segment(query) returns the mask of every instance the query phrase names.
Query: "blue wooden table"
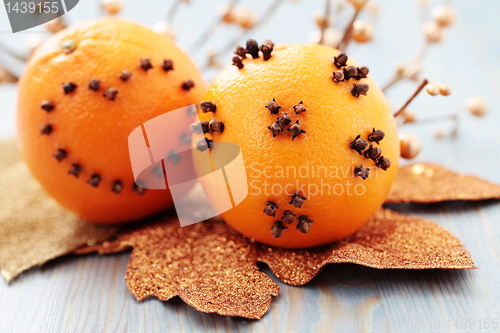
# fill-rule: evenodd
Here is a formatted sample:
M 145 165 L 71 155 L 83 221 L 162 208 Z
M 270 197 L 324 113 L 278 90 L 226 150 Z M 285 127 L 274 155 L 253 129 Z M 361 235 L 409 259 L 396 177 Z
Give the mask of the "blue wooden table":
M 62 257 L 25 273 L 8 285 L 0 278 L 0 332 L 143 332 L 164 331 L 179 332 L 202 331 L 233 332 L 442 332 L 500 331 L 500 202 L 469 203 L 465 202 L 427 205 L 394 205 L 389 207 L 399 212 L 433 219 L 461 240 L 472 255 L 478 270 L 444 271 L 422 271 L 378 270 L 352 265 L 329 265 L 310 283 L 301 287 L 286 286 L 273 277 L 281 289 L 279 296 L 274 299 L 268 312 L 261 320 L 250 320 L 200 313 L 185 304 L 177 298 L 165 303 L 152 298 L 138 303 L 127 289 L 124 278 L 129 252 L 101 257 L 94 255 Z M 500 184 L 498 162 L 500 158 L 500 20 L 500 4 L 497 0 L 473 1 L 453 1 L 458 23 L 446 31 L 445 41 L 431 49 L 424 63 L 424 73 L 429 79 L 450 84 L 454 94 L 446 98 L 423 95 L 410 107 L 421 117 L 444 114 L 463 107 L 466 96 L 474 94 L 485 95 L 490 105 L 490 111 L 486 118 L 477 119 L 466 113 L 462 116 L 460 135 L 455 138 L 436 139 L 433 135 L 437 125 L 425 126 L 405 125 L 400 130 L 418 133 L 423 141 L 423 150 L 417 160 L 436 162 L 456 171 L 475 174 Z M 422 45 L 418 7 L 414 1 L 380 0 L 375 41 L 370 45 L 352 45 L 348 53 L 359 62 L 368 65 L 373 76 L 381 85 L 391 78 L 396 60 L 411 61 Z M 258 40 L 271 39 L 276 43 L 307 42 L 307 36 L 314 28 L 313 13 L 322 11 L 323 1 L 302 1 L 296 2 L 287 1 L 279 7 L 273 19 L 249 35 Z M 211 21 L 206 15 L 214 11 L 218 1 L 197 1 L 182 5 L 175 20 L 180 45 L 186 48 Z M 162 19 L 172 3 L 158 0 L 129 1 L 122 16 L 150 24 Z M 0 138 L 15 135 L 14 119 L 16 86 L 3 85 L 0 89 Z M 194 59 L 203 67 L 208 49 L 221 47 L 239 32 L 235 27 L 222 30 L 194 54 Z M 416 83 L 405 83 L 389 91 L 388 96 L 394 107 L 400 106 L 410 94 Z M 94 17 L 99 12 L 94 1 L 80 1 L 80 5 L 69 16 L 72 20 Z M 264 12 L 268 1 L 242 1 L 256 8 L 259 13 Z M 7 42 L 22 42 L 27 34 L 0 37 Z M 231 55 L 226 54 L 220 59 L 227 64 Z M 206 71 L 207 80 L 217 72 Z M 434 6 L 441 1 L 429 1 Z M 267 267 L 264 271 L 272 276 Z

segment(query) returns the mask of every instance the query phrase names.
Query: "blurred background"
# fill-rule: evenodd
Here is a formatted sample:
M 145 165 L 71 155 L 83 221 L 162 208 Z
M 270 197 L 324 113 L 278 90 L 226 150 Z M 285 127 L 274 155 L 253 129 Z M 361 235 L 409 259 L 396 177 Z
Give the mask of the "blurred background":
M 421 57 L 421 70 L 410 79 L 404 79 L 385 91 L 394 110 L 398 109 L 414 91 L 422 78 L 450 85 L 453 93 L 449 96 L 431 96 L 424 92 L 409 107 L 417 119 L 445 115 L 461 110 L 459 133 L 454 137 L 449 136 L 454 127 L 452 121 L 424 124 L 406 124 L 401 127 L 402 132 L 416 132 L 423 142 L 422 150 L 417 160 L 441 161 L 452 145 L 481 154 L 500 154 L 489 147 L 491 138 L 499 139 L 499 130 L 500 32 L 498 18 L 500 2 L 495 0 L 477 2 L 462 0 L 458 1 L 428 0 L 370 0 L 357 18 L 361 23 L 358 40 L 367 42 L 351 42 L 346 50 L 349 56 L 370 68 L 370 73 L 382 88 L 394 78 L 397 69 L 406 71 L 416 59 Z M 29 57 L 32 51 L 60 25 L 71 25 L 83 20 L 109 15 L 137 21 L 173 38 L 192 57 L 209 83 L 222 67 L 230 64 L 234 47 L 252 37 L 259 42 L 270 39 L 276 44 L 317 42 L 320 37 L 325 11 L 326 0 L 225 0 L 140 0 L 81 0 L 76 7 L 51 26 L 39 26 L 20 33 L 0 33 L 0 66 L 19 77 L 25 64 L 20 59 Z M 329 30 L 323 34 L 323 42 L 335 45 L 355 12 L 356 0 L 330 0 Z M 16 83 L 11 83 L 3 71 L 3 82 L 0 86 L 0 138 L 15 136 Z M 435 22 L 433 10 L 442 4 L 453 7 L 454 23 L 442 29 L 442 37 L 439 42 L 426 44 L 425 22 Z M 476 119 L 465 108 L 466 98 L 471 95 L 483 95 L 491 110 L 486 117 Z M 469 163 L 463 165 L 463 171 L 483 171 L 480 161 Z M 463 157 L 448 160 L 456 165 Z

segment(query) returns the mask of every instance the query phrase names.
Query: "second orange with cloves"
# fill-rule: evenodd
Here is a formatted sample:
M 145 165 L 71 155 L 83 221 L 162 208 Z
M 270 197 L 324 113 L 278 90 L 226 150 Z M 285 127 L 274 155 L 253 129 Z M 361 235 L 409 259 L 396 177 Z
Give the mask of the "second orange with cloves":
M 247 237 L 266 244 L 288 248 L 305 248 L 329 243 L 346 237 L 357 231 L 380 208 L 397 172 L 400 149 L 396 124 L 382 92 L 368 75 L 368 68 L 357 64 L 346 55 L 334 49 L 319 45 L 294 45 L 274 46 L 269 40 L 260 45 L 255 41 L 249 41 L 246 45 L 237 48 L 234 63 L 223 70 L 213 82 L 201 106 L 200 121 L 209 123 L 213 121 L 224 124 L 223 131 L 207 131 L 199 144 L 200 150 L 207 147 L 206 141 L 235 143 L 240 147 L 246 169 L 246 180 L 249 190 L 247 197 L 238 205 L 222 214 L 222 219 Z M 210 191 L 208 184 L 203 184 L 205 191 Z M 219 146 L 213 146 L 212 155 Z M 209 113 L 207 105 L 212 105 Z

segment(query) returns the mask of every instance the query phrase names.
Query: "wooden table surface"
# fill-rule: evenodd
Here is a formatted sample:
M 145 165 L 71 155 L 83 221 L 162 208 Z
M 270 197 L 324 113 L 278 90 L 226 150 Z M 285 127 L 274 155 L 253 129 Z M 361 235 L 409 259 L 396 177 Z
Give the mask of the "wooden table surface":
M 301 287 L 286 286 L 275 278 L 281 289 L 279 296 L 274 299 L 268 312 L 261 320 L 250 320 L 200 313 L 185 304 L 177 298 L 165 303 L 152 298 L 137 303 L 127 288 L 123 277 L 130 252 L 100 257 L 96 255 L 62 257 L 23 274 L 9 285 L 0 278 L 0 332 L 176 332 L 205 331 L 230 332 L 442 332 L 500 331 L 500 201 L 476 203 L 450 203 L 427 205 L 394 205 L 389 207 L 401 213 L 427 217 L 435 221 L 461 240 L 472 255 L 478 270 L 443 271 L 437 270 L 420 271 L 378 270 L 352 265 L 329 265 L 310 283 Z M 417 161 L 437 162 L 456 171 L 475 174 L 500 184 L 499 160 L 500 156 L 500 78 L 500 2 L 496 0 L 484 1 L 461 1 L 453 2 L 457 16 L 457 23 L 447 31 L 445 41 L 431 49 L 424 63 L 424 74 L 430 79 L 451 84 L 454 92 L 447 98 L 422 95 L 410 108 L 423 117 L 447 113 L 462 108 L 466 97 L 473 94 L 482 94 L 488 99 L 490 111 L 486 118 L 474 118 L 465 112 L 462 117 L 460 135 L 456 138 L 437 139 L 432 136 L 437 125 L 446 128 L 447 124 L 426 126 L 402 126 L 401 131 L 417 132 L 423 140 L 423 150 Z M 371 46 L 353 45 L 349 52 L 358 62 L 369 66 L 374 78 L 382 84 L 389 80 L 396 60 L 410 61 L 422 46 L 418 8 L 414 1 L 379 0 L 380 13 L 376 25 L 376 39 Z M 250 35 L 259 40 L 270 38 L 277 43 L 306 42 L 308 33 L 314 29 L 312 12 L 322 10 L 323 1 L 303 1 L 297 3 L 285 2 L 269 23 Z M 214 2 L 193 1 L 192 7 L 183 6 L 175 22 L 179 32 L 179 42 L 185 49 L 210 21 L 201 19 L 205 13 L 215 11 Z M 163 2 L 150 0 L 138 2 L 128 0 L 123 15 L 150 24 L 160 20 L 168 8 Z M 0 89 L 0 137 L 14 136 L 15 86 L 2 85 Z M 194 57 L 202 68 L 207 49 L 221 45 L 238 32 L 234 29 L 226 29 L 197 51 Z M 399 106 L 414 88 L 415 83 L 405 83 L 389 92 L 388 96 L 395 107 Z M 92 17 L 96 12 L 95 4 L 81 1 L 69 18 L 78 19 Z M 245 1 L 262 13 L 267 1 Z M 6 40 L 22 42 L 26 35 L 2 36 Z M 214 72 L 207 72 L 207 78 L 213 78 Z M 221 60 L 228 62 L 229 53 Z M 263 267 L 264 271 L 272 276 L 268 269 Z M 441 1 L 429 1 L 435 5 Z

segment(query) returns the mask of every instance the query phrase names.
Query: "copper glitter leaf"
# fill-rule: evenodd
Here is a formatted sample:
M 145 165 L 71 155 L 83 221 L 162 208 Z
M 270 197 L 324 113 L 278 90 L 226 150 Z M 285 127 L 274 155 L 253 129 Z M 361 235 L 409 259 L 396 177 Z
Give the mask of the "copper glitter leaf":
M 289 250 L 261 245 L 257 247 L 259 255 L 258 260 L 267 264 L 273 273 L 283 282 L 292 285 L 302 285 L 310 281 L 327 263 L 352 263 L 379 269 L 466 269 L 475 268 L 469 252 L 462 248 L 463 244 L 444 229 L 430 220 L 402 215 L 389 210 L 379 210 L 370 221 L 366 224 L 355 234 L 343 240 L 330 245 L 304 250 Z
M 16 147 L 14 139 L 9 141 L 0 142 L 0 177 L 0 274 L 9 282 L 22 272 L 34 266 L 43 264 L 49 260 L 68 253 L 84 244 L 92 244 L 106 239 L 117 233 L 120 228 L 114 227 L 103 227 L 90 224 L 78 218 L 65 210 L 45 194 L 40 186 L 31 176 Z
M 327 263 L 352 263 L 379 269 L 466 269 L 475 268 L 469 252 L 462 248 L 463 244 L 444 229 L 430 220 L 402 215 L 389 210 L 380 210 L 360 231 L 344 240 L 325 246 L 303 250 L 282 249 L 249 242 L 224 223 L 206 223 L 180 228 L 177 221 L 171 222 L 165 221 L 152 226 L 122 234 L 117 238 L 92 246 L 84 246 L 75 253 L 87 253 L 96 251 L 100 253 L 112 253 L 121 251 L 129 247 L 135 247 L 127 271 L 127 284 L 138 300 L 153 295 L 165 301 L 178 294 L 189 304 L 202 311 L 256 318 L 241 310 L 227 310 L 226 301 L 230 302 L 217 282 L 217 278 L 224 275 L 220 270 L 225 268 L 229 275 L 226 283 L 237 286 L 239 292 L 235 298 L 244 305 L 245 295 L 259 295 L 257 303 L 252 297 L 251 304 L 266 304 L 259 316 L 263 314 L 269 305 L 270 297 L 265 297 L 266 291 L 275 296 L 280 289 L 255 270 L 256 260 L 268 264 L 273 273 L 283 282 L 292 285 L 302 285 L 310 281 Z M 253 283 L 239 290 L 239 281 L 233 281 L 234 275 L 229 270 L 241 272 L 244 277 L 247 271 L 258 278 L 250 278 Z M 184 280 L 171 280 L 182 272 L 187 276 Z M 222 292 L 222 301 L 214 296 Z M 216 304 L 224 306 L 217 309 Z M 260 295 L 254 290 L 261 290 Z
M 163 217 L 153 224 L 121 235 L 114 239 L 95 246 L 85 246 L 74 253 L 88 253 L 94 251 L 101 253 L 119 252 L 129 247 L 134 247 L 126 271 L 126 280 L 129 289 L 139 301 L 153 295 L 164 301 L 178 295 L 185 302 L 199 311 L 231 316 L 237 316 L 255 319 L 261 318 L 268 309 L 273 296 L 278 296 L 279 288 L 265 273 L 259 271 L 257 265 L 257 252 L 253 244 L 224 223 L 206 222 L 180 228 L 177 218 Z
M 395 181 L 391 190 L 386 198 L 385 203 L 431 203 L 462 200 L 467 201 L 475 201 L 493 199 L 500 199 L 500 186 L 489 182 L 474 176 L 464 175 L 457 174 L 451 171 L 434 164 L 416 164 L 400 168 Z

